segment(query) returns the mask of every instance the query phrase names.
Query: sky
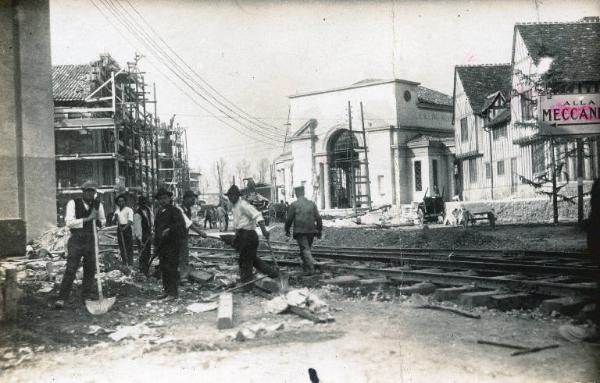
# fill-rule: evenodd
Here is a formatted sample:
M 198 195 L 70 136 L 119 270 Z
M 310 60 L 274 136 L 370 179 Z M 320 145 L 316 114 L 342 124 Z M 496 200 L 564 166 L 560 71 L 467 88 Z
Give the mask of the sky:
M 288 96 L 293 94 L 348 85 L 369 78 L 410 80 L 451 95 L 454 65 L 510 62 L 513 31 L 515 22 L 556 21 L 574 21 L 586 16 L 600 16 L 598 1 L 515 0 L 511 1 L 309 1 L 305 2 L 275 1 L 50 0 L 52 64 L 85 64 L 97 59 L 101 52 L 108 52 L 121 64 L 132 61 L 136 52 L 144 56 L 139 63 L 149 84 L 156 83 L 158 116 L 165 122 L 175 113 L 175 121 L 187 129 L 190 166 L 202 170 L 210 190 L 216 186 L 213 169 L 218 158 L 223 157 L 230 175 L 241 161 L 248 161 L 254 168 L 261 158 L 273 159 L 282 151 L 289 105 Z

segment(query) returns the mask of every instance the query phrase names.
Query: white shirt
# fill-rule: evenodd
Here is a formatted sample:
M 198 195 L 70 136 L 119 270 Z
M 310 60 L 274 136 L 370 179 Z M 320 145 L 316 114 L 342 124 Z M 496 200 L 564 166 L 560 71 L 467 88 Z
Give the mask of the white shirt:
M 258 222 L 264 221 L 262 214 L 253 206 L 246 201 L 240 198 L 237 203 L 232 206 L 233 218 L 233 228 L 237 230 L 238 229 L 250 230 L 254 231 Z
M 119 225 L 126 225 L 129 223 L 133 223 L 133 214 L 134 216 L 133 210 L 129 207 L 125 206 L 122 210 L 117 207 L 114 214 L 117 216 Z
M 84 227 L 83 218 L 75 218 L 75 200 L 69 200 L 66 207 L 65 221 L 67 228 L 80 229 Z M 103 227 L 106 222 L 105 214 L 102 202 L 100 203 L 98 211 L 98 220 Z M 84 207 L 89 210 L 89 205 L 83 200 Z

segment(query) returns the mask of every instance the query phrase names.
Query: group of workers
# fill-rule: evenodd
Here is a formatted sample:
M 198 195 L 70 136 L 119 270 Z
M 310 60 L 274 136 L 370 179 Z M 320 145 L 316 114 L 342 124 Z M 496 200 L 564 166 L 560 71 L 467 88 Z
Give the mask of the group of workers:
M 203 237 L 208 237 L 203 228 L 192 220 L 192 207 L 196 202 L 197 195 L 189 190 L 184 193 L 181 207 L 174 206 L 172 192 L 161 187 L 154 196 L 159 205 L 154 214 L 147 198 L 140 196 L 135 211 L 127 206 L 126 194 L 118 195 L 115 200 L 116 206 L 112 219 L 117 228 L 117 238 L 122 261 L 129 269 L 133 267 L 133 244 L 135 240 L 139 251 L 138 263 L 140 272 L 148 276 L 152 262 L 151 247 L 159 260 L 160 275 L 164 292 L 157 298 L 166 301 L 177 299 L 179 282 L 186 281 L 190 273 L 189 258 L 189 229 L 193 230 Z M 83 263 L 82 301 L 92 298 L 96 269 L 96 230 L 104 226 L 107 220 L 103 205 L 97 197 L 97 185 L 91 180 L 82 185 L 83 196 L 67 202 L 65 222 L 71 233 L 67 246 L 67 262 L 58 297 L 54 306 L 58 309 L 63 308 L 70 294 L 77 270 Z M 256 226 L 259 226 L 263 236 L 268 240 L 269 236 L 262 214 L 242 197 L 238 187 L 234 185 L 225 193 L 231 203 L 235 233 L 233 246 L 239 254 L 239 266 L 241 283 L 251 282 L 254 269 L 273 278 L 279 277 L 279 271 L 256 256 L 259 242 Z M 286 235 L 290 237 L 290 229 L 294 225 L 294 236 L 300 247 L 304 271 L 309 274 L 315 272 L 311 249 L 314 237 L 321 238 L 322 221 L 315 204 L 304 197 L 304 188 L 299 186 L 296 190 L 297 200 L 290 205 L 285 226 Z

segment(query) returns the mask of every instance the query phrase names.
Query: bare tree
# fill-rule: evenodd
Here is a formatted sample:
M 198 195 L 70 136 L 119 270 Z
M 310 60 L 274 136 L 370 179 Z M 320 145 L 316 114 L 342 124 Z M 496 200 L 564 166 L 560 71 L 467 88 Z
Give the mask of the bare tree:
M 243 185 L 243 179 L 248 177 L 250 174 L 250 164 L 247 160 L 243 159 L 237 163 L 236 166 L 236 174 L 238 178 L 238 182 L 242 185 Z
M 267 158 L 263 158 L 258 162 L 257 166 L 258 176 L 258 182 L 262 183 L 266 183 L 267 181 L 267 177 L 270 167 L 270 162 Z
M 223 182 L 225 178 L 225 168 L 226 164 L 224 159 L 222 157 L 217 160 L 215 164 L 214 175 L 219 189 L 219 193 L 222 194 L 223 192 Z

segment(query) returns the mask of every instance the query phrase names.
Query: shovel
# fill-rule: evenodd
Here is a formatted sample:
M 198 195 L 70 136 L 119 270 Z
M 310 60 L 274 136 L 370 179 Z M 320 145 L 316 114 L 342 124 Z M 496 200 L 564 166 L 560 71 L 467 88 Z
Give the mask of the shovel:
M 268 248 L 276 269 L 279 275 L 277 279 L 277 281 L 279 285 L 280 290 L 280 294 L 282 294 L 288 291 L 289 289 L 289 275 L 285 273 L 282 272 L 279 267 L 276 259 L 273 252 L 270 242 L 270 241 L 267 237 L 267 244 Z
M 103 297 L 102 286 L 100 278 L 99 256 L 98 245 L 98 238 L 96 230 L 96 221 L 95 218 L 92 222 L 93 227 L 92 228 L 94 236 L 94 249 L 95 253 L 96 273 L 96 277 L 98 286 L 99 300 L 97 301 L 90 300 L 86 300 L 85 303 L 87 310 L 93 315 L 100 315 L 106 313 L 112 307 L 115 302 L 116 297 L 106 298 Z

